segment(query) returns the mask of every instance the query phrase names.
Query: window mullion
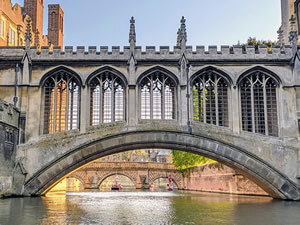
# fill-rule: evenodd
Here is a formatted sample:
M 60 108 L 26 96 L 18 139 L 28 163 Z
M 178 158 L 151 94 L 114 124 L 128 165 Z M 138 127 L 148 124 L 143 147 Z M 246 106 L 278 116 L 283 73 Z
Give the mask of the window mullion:
M 216 77 L 215 78 L 215 88 L 214 86 L 215 90 L 215 109 L 216 121 L 216 125 L 219 126 L 219 120 L 218 105 L 218 83 L 217 85 L 218 81 Z
M 255 133 L 256 131 L 255 126 L 255 122 L 254 109 L 255 105 L 254 104 L 254 92 L 253 87 L 254 89 L 253 84 L 253 80 L 251 76 L 251 110 L 252 126 L 252 132 Z
M 164 120 L 165 118 L 165 106 L 166 108 L 165 103 L 165 79 L 163 79 L 161 94 L 161 112 L 162 116 L 161 114 L 161 119 Z
M 53 120 L 53 133 L 56 133 L 56 127 L 57 111 L 57 86 L 58 82 L 57 84 L 57 79 L 55 80 L 54 95 L 54 105 Z
M 115 91 L 114 84 L 115 80 L 112 79 L 111 95 L 111 111 L 112 115 L 111 118 L 111 122 L 114 122 L 115 120 Z
M 153 119 L 153 76 L 151 76 L 150 89 L 150 119 Z
M 99 90 L 99 124 L 103 123 L 104 119 L 103 114 L 104 107 L 103 94 L 103 83 L 101 78 L 99 85 L 100 85 Z
M 263 75 L 263 92 L 264 108 L 264 116 L 265 130 L 265 134 L 268 135 L 269 135 L 268 122 L 267 107 L 267 101 L 266 88 L 266 84 L 265 75 Z
M 206 113 L 206 90 L 205 85 L 205 81 L 204 79 L 203 86 L 203 90 L 202 88 L 203 92 L 203 100 L 202 98 L 203 104 L 203 118 L 204 116 L 203 121 L 205 124 L 207 122 Z
M 69 90 L 69 86 L 70 82 L 68 80 L 66 87 L 66 103 L 65 118 L 65 130 L 68 130 L 69 116 L 69 103 L 70 105 L 69 98 L 69 94 L 70 96 Z M 70 118 L 70 129 L 72 129 L 71 126 L 72 126 L 71 123 L 72 125 L 71 116 Z M 72 110 L 71 108 L 71 112 L 72 114 Z

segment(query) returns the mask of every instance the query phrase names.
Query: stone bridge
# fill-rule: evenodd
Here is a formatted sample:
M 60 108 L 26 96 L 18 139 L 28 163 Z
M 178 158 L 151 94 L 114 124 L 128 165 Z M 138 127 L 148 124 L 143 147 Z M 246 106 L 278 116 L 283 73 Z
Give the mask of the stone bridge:
M 16 106 L 21 110 L 20 129 L 24 135 L 20 137 L 21 144 L 17 148 L 14 171 L 24 174 L 25 183 L 17 184 L 23 186 L 23 191 L 19 195 L 35 196 L 44 194 L 58 182 L 75 170 L 103 156 L 130 150 L 153 148 L 182 150 L 212 158 L 236 170 L 253 181 L 275 198 L 300 200 L 300 141 L 299 129 L 300 119 L 300 52 L 293 41 L 291 46 L 274 46 L 270 51 L 266 47 L 240 46 L 222 46 L 219 51 L 214 45 L 207 50 L 203 47 L 192 48 L 186 45 L 185 19 L 182 19 L 177 39 L 177 44 L 172 51 L 163 45 L 158 51 L 155 47 L 146 47 L 145 51 L 136 44 L 134 22 L 132 18 L 128 47 L 114 47 L 110 50 L 106 47 L 101 47 L 99 52 L 96 47 L 78 47 L 76 51 L 71 47 L 49 49 L 23 48 L 0 48 L 0 98 L 11 103 L 13 99 L 18 100 Z M 15 68 L 16 63 L 21 68 L 16 83 Z
M 144 162 L 94 162 L 81 169 L 76 171 L 66 178 L 75 178 L 81 181 L 82 184 L 85 189 L 98 189 L 103 181 L 107 178 L 111 176 L 115 176 L 116 174 L 125 176 L 131 180 L 134 185 L 137 189 L 148 188 L 151 183 L 160 178 L 168 178 L 169 174 L 171 176 L 174 183 L 179 189 L 183 189 L 183 177 L 177 170 L 173 164 L 166 163 Z

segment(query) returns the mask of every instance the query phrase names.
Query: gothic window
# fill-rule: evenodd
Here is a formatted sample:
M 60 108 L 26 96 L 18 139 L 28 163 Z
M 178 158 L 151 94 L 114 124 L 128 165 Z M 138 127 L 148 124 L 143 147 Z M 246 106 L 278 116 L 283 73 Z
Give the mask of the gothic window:
M 214 125 L 228 127 L 229 123 L 228 122 L 228 84 L 227 80 L 214 71 L 209 70 L 202 73 L 194 79 L 192 87 L 193 97 L 193 114 L 194 120 Z
M 123 81 L 117 76 L 110 72 L 106 71 L 94 77 L 89 84 L 90 88 L 90 95 L 91 99 L 90 106 L 90 111 L 91 115 L 90 116 L 91 120 L 90 123 L 92 126 L 101 124 L 102 123 L 106 123 L 125 120 L 125 86 Z
M 243 78 L 240 83 L 241 101 L 242 127 L 242 129 L 246 131 L 268 135 L 273 136 L 278 136 L 278 129 L 277 106 L 277 94 L 278 82 L 271 77 L 266 74 L 262 72 L 258 71 L 259 72 L 254 72 Z
M 176 86 L 174 81 L 168 76 L 160 72 L 156 72 L 151 74 L 146 77 L 141 81 L 140 90 L 141 117 L 141 119 L 155 119 L 159 120 L 161 119 L 166 120 L 170 120 L 175 119 L 175 90 Z
M 78 129 L 79 127 L 79 118 L 80 96 L 80 89 L 79 82 L 74 76 L 67 72 L 63 71 L 59 71 L 54 74 L 47 79 L 44 84 L 44 95 L 45 99 L 44 106 L 44 133 L 54 133 L 63 131 L 67 130 Z

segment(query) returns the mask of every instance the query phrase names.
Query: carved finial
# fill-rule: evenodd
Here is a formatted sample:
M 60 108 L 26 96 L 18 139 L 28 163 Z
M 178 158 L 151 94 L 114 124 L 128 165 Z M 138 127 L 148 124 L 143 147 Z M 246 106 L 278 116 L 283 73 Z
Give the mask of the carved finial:
M 290 22 L 290 31 L 292 32 L 293 31 L 297 31 L 296 26 L 296 18 L 293 14 L 289 20 Z
M 136 44 L 136 39 L 135 26 L 135 22 L 134 17 L 131 17 L 130 24 L 129 40 L 130 46 L 132 48 L 134 48 Z
M 180 36 L 180 27 L 177 32 L 177 42 L 176 46 L 180 46 L 180 44 L 181 40 L 179 39 L 181 39 Z
M 29 49 L 31 44 L 31 37 L 32 39 L 31 34 L 31 19 L 29 18 L 25 21 L 27 22 L 26 29 L 26 33 L 25 37 L 26 47 L 25 45 L 26 49 Z
M 284 48 L 284 40 L 282 27 L 281 26 L 277 32 L 278 36 L 278 44 L 282 50 L 283 46 Z
M 181 21 L 181 25 L 177 33 L 177 46 L 183 48 L 181 49 L 185 49 L 187 40 L 186 26 L 185 22 L 187 21 L 185 19 L 182 15 Z
M 289 41 L 294 53 L 297 52 L 297 48 L 298 34 L 296 26 L 296 17 L 293 15 L 292 15 L 289 21 L 290 21 L 290 26 Z

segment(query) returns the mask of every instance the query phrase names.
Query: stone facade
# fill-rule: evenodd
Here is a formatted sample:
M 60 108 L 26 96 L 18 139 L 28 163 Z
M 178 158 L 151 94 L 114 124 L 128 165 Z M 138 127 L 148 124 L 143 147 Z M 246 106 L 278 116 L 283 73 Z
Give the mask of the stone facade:
M 13 194 L 21 193 L 22 184 L 24 181 L 24 176 L 22 176 L 22 172 L 19 166 L 15 161 L 16 155 L 16 147 L 18 142 L 19 134 L 19 119 L 20 113 L 17 108 L 12 105 L 7 103 L 0 100 L 0 163 L 1 167 L 0 174 L 0 197 L 5 196 L 9 196 Z

